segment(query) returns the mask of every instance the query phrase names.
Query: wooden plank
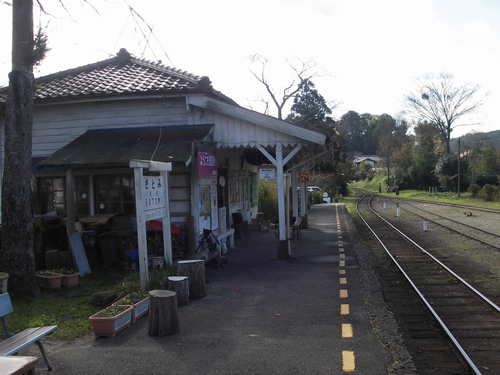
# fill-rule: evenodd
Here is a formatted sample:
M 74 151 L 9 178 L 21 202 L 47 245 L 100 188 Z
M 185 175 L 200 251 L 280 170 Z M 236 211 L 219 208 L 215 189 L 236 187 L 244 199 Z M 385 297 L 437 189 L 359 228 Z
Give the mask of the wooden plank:
M 39 360 L 35 357 L 21 356 L 16 356 L 14 357 L 0 357 L 0 375 L 14 375 L 35 374 L 35 367 Z
M 76 103 L 72 105 L 66 105 L 58 106 L 56 111 L 52 108 L 37 107 L 34 115 L 33 134 L 34 139 L 33 146 L 33 154 L 44 153 L 40 156 L 47 156 L 61 148 L 87 131 L 92 129 L 138 127 L 150 127 L 154 125 L 186 125 L 186 115 L 185 98 L 178 99 L 170 99 L 168 105 L 169 110 L 166 114 L 164 109 L 165 99 L 142 101 L 133 101 L 95 104 L 87 103 Z
M 265 115 L 240 107 L 209 98 L 198 96 L 190 96 L 188 100 L 190 104 L 217 112 L 246 121 L 267 128 L 274 129 L 285 134 L 289 134 L 307 141 L 319 144 L 324 145 L 326 140 L 326 135 L 296 126 L 270 116 Z
M 147 242 L 146 225 L 147 221 L 145 217 L 145 206 L 143 194 L 143 168 L 139 167 L 134 167 L 134 181 L 136 205 L 137 231 L 138 244 L 139 264 L 141 287 L 145 291 L 149 283 L 148 257 L 147 250 Z
M 79 233 L 76 232 L 69 235 L 68 234 L 68 238 L 73 255 L 79 272 L 82 277 L 86 275 L 91 273 L 91 271 L 85 251 L 82 239 Z

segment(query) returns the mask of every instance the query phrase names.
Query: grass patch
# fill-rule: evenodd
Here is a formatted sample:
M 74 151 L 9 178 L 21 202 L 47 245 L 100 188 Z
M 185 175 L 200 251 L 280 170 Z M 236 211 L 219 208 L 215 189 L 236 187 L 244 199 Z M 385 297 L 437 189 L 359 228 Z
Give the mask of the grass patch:
M 140 279 L 138 273 L 126 273 L 123 266 L 117 266 L 104 269 L 100 268 L 93 269 L 91 274 L 80 278 L 78 287 L 63 288 L 56 290 L 42 290 L 41 296 L 31 300 L 13 299 L 14 312 L 6 317 L 13 334 L 30 327 L 58 324 L 58 328 L 52 335 L 59 339 L 70 340 L 82 336 L 93 330 L 88 318 L 92 315 L 118 299 L 134 291 L 140 290 Z M 147 290 L 158 289 L 166 289 L 167 277 L 171 275 L 172 268 L 168 268 L 160 270 L 151 269 L 149 273 L 150 286 Z
M 473 207 L 477 207 L 493 209 L 500 209 L 500 202 L 496 202 L 486 201 L 481 198 L 473 198 L 469 192 L 461 192 L 459 198 L 457 192 L 431 193 L 429 191 L 415 190 L 400 190 L 398 198 L 404 198 L 418 200 L 429 201 L 439 203 L 444 203 L 465 205 Z M 383 188 L 381 193 L 378 192 L 378 182 L 376 185 L 371 181 L 357 181 L 349 186 L 351 190 L 357 188 L 373 192 L 383 196 L 392 197 L 396 197 L 395 192 L 387 193 Z

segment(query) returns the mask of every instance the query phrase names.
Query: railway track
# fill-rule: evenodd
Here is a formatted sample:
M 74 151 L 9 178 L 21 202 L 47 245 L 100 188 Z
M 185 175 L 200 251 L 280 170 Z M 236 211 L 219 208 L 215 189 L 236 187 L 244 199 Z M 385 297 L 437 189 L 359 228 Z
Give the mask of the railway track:
M 480 225 L 487 221 L 498 222 L 500 216 L 500 212 L 496 211 L 476 209 L 469 207 L 464 211 L 463 207 L 454 207 L 450 205 L 444 207 L 448 207 L 443 214 L 433 212 L 431 208 L 437 206 L 443 207 L 442 204 L 436 205 L 432 203 L 418 202 L 399 199 L 390 199 L 394 205 L 399 207 L 419 217 L 426 222 L 431 222 L 446 228 L 459 234 L 467 236 L 472 239 L 490 247 L 500 250 L 500 226 L 496 227 L 496 232 L 482 229 Z
M 371 198 L 365 194 L 357 203 L 358 214 L 367 229 L 360 233 L 371 253 L 374 267 L 384 292 L 384 297 L 400 326 L 408 349 L 420 374 L 500 374 L 500 308 L 488 299 L 442 262 L 375 212 L 371 206 Z
M 428 202 L 420 200 L 409 198 L 397 198 L 393 201 L 401 201 L 417 203 L 431 203 L 436 206 L 446 207 L 450 207 L 454 209 L 459 209 L 463 211 L 472 211 L 470 210 L 476 211 L 487 212 L 496 214 L 500 214 L 500 209 L 489 208 L 485 207 L 467 205 L 455 203 L 438 202 L 436 201 Z

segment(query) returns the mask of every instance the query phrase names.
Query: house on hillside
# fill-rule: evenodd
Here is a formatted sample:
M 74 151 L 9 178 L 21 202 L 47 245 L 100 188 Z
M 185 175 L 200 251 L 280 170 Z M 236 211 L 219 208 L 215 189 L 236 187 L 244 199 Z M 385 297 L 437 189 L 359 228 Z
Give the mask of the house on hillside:
M 75 223 L 87 223 L 114 215 L 127 216 L 133 221 L 136 215 L 134 172 L 130 165 L 131 160 L 170 163 L 168 198 L 171 224 L 185 229 L 189 251 L 194 251 L 204 228 L 223 233 L 234 224 L 234 217 L 255 217 L 257 213 L 259 173 L 258 165 L 273 163 L 280 191 L 285 192 L 285 175 L 292 176 L 308 167 L 306 157 L 313 148 L 318 156 L 324 148 L 326 140 L 324 135 L 241 107 L 226 95 L 214 89 L 209 78 L 134 57 L 124 49 L 113 58 L 46 76 L 37 79 L 34 106 L 32 168 L 36 189 L 38 216 L 56 212 L 58 217 L 66 217 L 68 234 L 74 231 Z M 285 193 L 279 197 L 280 215 L 280 241 L 278 247 L 278 258 L 286 258 Z M 0 113 L 5 113 L 7 88 L 0 90 Z M 5 118 L 0 115 L 0 140 L 3 151 Z M 293 211 L 304 217 L 306 208 L 295 206 Z M 0 156 L 0 166 L 3 171 L 4 157 L 3 152 Z M 159 172 L 145 170 L 145 175 L 154 175 Z M 288 180 L 296 186 L 296 177 Z
M 368 163 L 372 168 L 375 168 L 375 165 L 380 162 L 383 159 L 377 155 L 364 155 L 360 156 L 354 156 L 353 161 L 354 164 L 357 169 L 362 162 Z

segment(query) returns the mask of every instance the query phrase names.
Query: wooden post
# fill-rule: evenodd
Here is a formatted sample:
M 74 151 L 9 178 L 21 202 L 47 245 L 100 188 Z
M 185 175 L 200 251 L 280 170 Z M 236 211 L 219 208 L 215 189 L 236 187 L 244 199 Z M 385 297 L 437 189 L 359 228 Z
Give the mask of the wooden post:
M 187 276 L 169 276 L 168 279 L 168 289 L 176 293 L 177 297 L 178 306 L 185 305 L 189 303 L 189 281 Z
M 286 222 L 286 218 L 285 195 L 284 197 L 285 189 L 285 175 L 283 169 L 284 164 L 283 161 L 283 155 L 282 144 L 278 143 L 275 147 L 276 157 L 277 178 L 278 194 L 278 203 L 279 229 L 278 227 L 279 239 L 277 253 L 278 259 L 288 259 L 288 244 L 286 238 L 286 230 L 287 226 Z
M 177 308 L 177 302 L 176 293 L 168 290 L 153 290 L 149 292 L 149 336 L 164 336 L 175 333 L 180 331 Z
M 183 261 L 179 261 L 177 267 L 177 276 L 188 276 L 189 290 L 190 297 L 194 299 L 199 298 L 206 296 L 205 281 L 205 267 L 204 260 L 185 260 Z
M 144 291 L 148 289 L 149 281 L 147 245 L 147 240 L 146 225 L 144 205 L 142 197 L 142 184 L 143 168 L 147 167 L 150 165 L 143 162 L 130 161 L 129 166 L 134 169 L 134 184 L 136 199 L 136 213 L 137 227 L 138 249 L 139 266 L 141 287 Z
M 278 259 L 289 259 L 289 248 L 287 240 L 286 231 L 287 225 L 285 215 L 285 199 L 284 195 L 285 191 L 284 177 L 285 179 L 284 171 L 284 167 L 289 160 L 302 148 L 302 145 L 297 145 L 284 159 L 282 143 L 277 143 L 275 147 L 275 157 L 271 156 L 263 146 L 257 146 L 262 153 L 276 166 L 277 172 L 278 200 L 279 227 L 278 244 L 277 255 Z
M 73 171 L 70 167 L 66 171 L 66 202 L 67 218 L 66 227 L 67 235 L 72 235 L 75 231 L 75 213 L 74 190 L 74 184 Z

